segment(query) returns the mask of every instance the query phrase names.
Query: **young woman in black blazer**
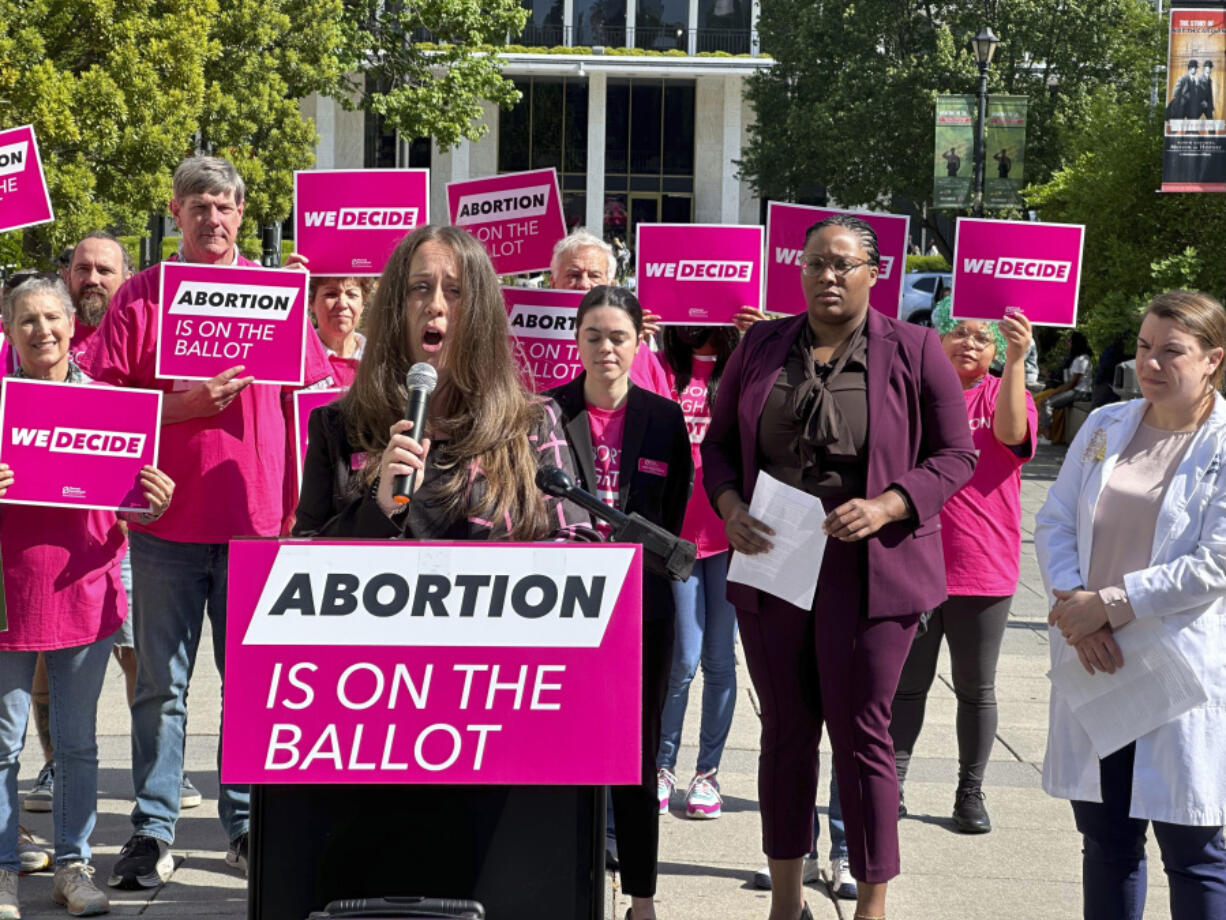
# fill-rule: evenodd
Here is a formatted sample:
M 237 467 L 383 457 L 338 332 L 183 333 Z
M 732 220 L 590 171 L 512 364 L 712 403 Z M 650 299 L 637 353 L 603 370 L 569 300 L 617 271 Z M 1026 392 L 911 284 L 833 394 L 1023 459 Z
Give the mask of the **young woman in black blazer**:
M 578 308 L 576 323 L 578 350 L 585 370 L 577 379 L 548 393 L 561 408 L 567 437 L 580 479 L 579 485 L 625 513 L 634 512 L 679 535 L 691 488 L 692 464 L 687 428 L 680 407 L 674 402 L 632 385 L 629 373 L 642 331 L 642 310 L 634 294 L 623 288 L 602 285 L 589 291 Z M 643 601 L 643 673 L 642 766 L 639 786 L 611 787 L 623 890 L 632 897 L 627 919 L 653 919 L 659 823 L 655 763 L 660 734 L 660 721 L 672 658 L 674 605 L 669 583 L 663 576 L 644 570 Z

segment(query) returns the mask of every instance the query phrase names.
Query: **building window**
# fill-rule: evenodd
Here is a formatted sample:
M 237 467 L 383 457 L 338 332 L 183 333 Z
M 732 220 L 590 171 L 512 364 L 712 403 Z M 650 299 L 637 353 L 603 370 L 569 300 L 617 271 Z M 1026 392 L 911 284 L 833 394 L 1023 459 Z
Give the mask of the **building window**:
M 673 50 L 687 50 L 688 0 L 634 0 L 637 4 L 634 43 L 635 47 L 660 51 Z
M 699 0 L 698 16 L 697 51 L 724 51 L 736 54 L 750 53 L 750 35 L 752 19 L 752 0 Z
M 585 173 L 587 164 L 588 92 L 586 80 L 541 77 L 514 81 L 522 99 L 510 110 L 501 110 L 499 126 L 499 172 L 510 172 L 553 167 L 561 173 Z
M 520 43 L 530 46 L 564 46 L 563 17 L 563 0 L 523 0 L 523 6 L 530 12 L 524 29 L 520 37 Z
M 626 0 L 574 0 L 573 11 L 573 45 L 590 46 L 599 45 L 621 47 L 626 44 Z

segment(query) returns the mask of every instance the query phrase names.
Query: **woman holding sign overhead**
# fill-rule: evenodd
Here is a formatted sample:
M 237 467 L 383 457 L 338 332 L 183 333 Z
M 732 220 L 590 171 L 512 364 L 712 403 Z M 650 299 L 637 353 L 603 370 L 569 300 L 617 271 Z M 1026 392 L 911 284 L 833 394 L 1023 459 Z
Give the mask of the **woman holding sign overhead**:
M 1141 918 L 1146 894 L 1145 836 L 1151 821 L 1169 883 L 1170 915 L 1184 920 L 1226 918 L 1226 744 L 1226 551 L 1226 402 L 1220 394 L 1226 350 L 1226 310 L 1208 295 L 1173 290 L 1157 297 L 1148 306 L 1137 339 L 1137 375 L 1143 398 L 1102 407 L 1091 414 L 1071 443 L 1058 477 L 1036 519 L 1035 546 L 1050 604 L 1052 688 L 1043 784 L 1049 795 L 1070 799 L 1082 845 L 1083 902 L 1085 918 Z M 1138 654 L 1164 645 L 1196 691 L 1183 700 L 1153 696 L 1114 672 L 1132 662 L 1143 678 L 1148 667 Z M 1086 691 L 1107 686 L 1110 713 L 1078 714 L 1067 686 L 1083 670 L 1092 676 Z M 1174 688 L 1173 668 L 1159 682 L 1150 674 L 1151 687 Z M 1131 732 L 1105 739 L 1101 730 L 1117 723 Z M 1146 718 L 1155 708 L 1172 707 L 1151 721 Z
M 52 898 L 76 916 L 106 911 L 108 899 L 94 884 L 89 840 L 96 818 L 98 760 L 95 733 L 97 704 L 114 636 L 127 614 L 127 601 L 119 576 L 126 541 L 113 511 L 7 505 L 0 509 L 0 542 L 9 630 L 0 633 L 0 917 L 20 917 L 17 894 L 18 846 L 16 778 L 31 701 L 30 690 L 39 653 L 45 654 L 50 687 L 52 739 L 56 754 L 57 777 L 54 788 L 55 870 Z M 74 329 L 74 309 L 67 289 L 56 275 L 26 275 L 6 288 L 1 306 L 6 338 L 20 362 L 11 376 L 68 384 L 89 383 L 68 352 Z M 140 475 L 140 485 L 152 510 L 135 518 L 149 523 L 161 515 L 169 504 L 175 484 L 162 472 L 147 466 Z M 0 464 L 0 497 L 22 476 L 37 473 Z
M 549 392 L 561 409 L 580 486 L 626 514 L 637 512 L 677 536 L 680 531 L 690 493 L 692 468 L 688 434 L 682 410 L 676 403 L 632 384 L 630 374 L 642 330 L 642 310 L 636 297 L 625 288 L 603 285 L 590 289 L 578 307 L 575 324 L 578 351 L 585 370 L 574 381 Z M 661 718 L 672 658 L 674 603 L 668 579 L 645 569 L 643 576 L 642 740 L 640 784 L 633 786 L 613 786 L 612 793 L 622 890 L 632 898 L 628 920 L 653 920 L 656 885 L 659 813 L 656 784 L 656 755 L 660 739 Z M 597 522 L 597 527 L 607 536 L 608 526 Z
M 869 293 L 877 278 L 878 242 L 870 224 L 842 213 L 810 226 L 805 236 L 800 279 L 808 306 L 804 315 L 753 325 L 727 364 L 702 450 L 705 486 L 735 552 L 754 555 L 772 549 L 773 528 L 750 514 L 749 504 L 760 473 L 821 499 L 827 515 L 821 525 L 827 538 L 811 607 L 801 609 L 765 592 L 729 581 L 749 669 L 763 707 L 759 781 L 764 843 L 772 880 L 771 920 L 812 916 L 803 901 L 802 862 L 812 845 L 820 731 L 824 721 L 831 735 L 853 878 L 859 883 L 855 917 L 868 920 L 885 916 L 886 882 L 900 872 L 897 827 L 898 790 L 889 732 L 890 704 L 921 613 L 944 601 L 946 594 L 938 515 L 942 505 L 973 473 L 974 454 L 961 387 L 935 333 L 869 310 Z

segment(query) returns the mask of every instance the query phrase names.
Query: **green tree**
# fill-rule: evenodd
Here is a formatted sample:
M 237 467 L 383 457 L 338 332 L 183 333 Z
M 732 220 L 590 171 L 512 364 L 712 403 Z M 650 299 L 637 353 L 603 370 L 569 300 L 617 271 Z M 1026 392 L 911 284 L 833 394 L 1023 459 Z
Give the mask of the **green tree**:
M 348 0 L 350 62 L 358 76 L 350 84 L 348 93 L 337 97 L 347 106 L 362 106 L 384 118 L 385 125 L 407 137 L 431 137 L 443 150 L 454 146 L 464 137 L 475 141 L 487 131 L 480 102 L 487 99 L 507 109 L 520 98 L 512 82 L 502 77 L 496 51 L 491 50 L 522 30 L 528 13 L 518 0 L 419 0 L 394 4 L 382 0 Z M 430 42 L 428 51 L 417 46 L 420 41 Z
M 1147 0 L 878 0 L 862 3 L 803 0 L 764 0 L 760 25 L 763 49 L 774 57 L 777 65 L 750 78 L 748 94 L 757 114 L 741 169 L 763 196 L 788 198 L 809 185 L 824 185 L 833 199 L 844 205 L 864 205 L 900 197 L 919 206 L 931 197 L 934 99 L 939 92 L 974 93 L 979 75 L 968 38 L 986 24 L 1003 37 L 989 74 L 989 91 L 1029 96 L 1032 108 L 1027 130 L 1027 179 L 1042 181 L 1063 164 L 1068 130 L 1082 124 L 1096 91 L 1105 90 L 1119 98 L 1148 97 L 1154 65 L 1162 59 L 1161 24 Z

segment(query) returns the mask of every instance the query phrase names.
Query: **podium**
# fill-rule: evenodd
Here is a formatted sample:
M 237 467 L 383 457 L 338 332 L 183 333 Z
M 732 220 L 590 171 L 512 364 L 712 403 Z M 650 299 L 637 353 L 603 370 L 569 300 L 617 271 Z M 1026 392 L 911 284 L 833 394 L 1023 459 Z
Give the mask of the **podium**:
M 490 920 L 600 920 L 604 914 L 605 785 L 637 782 L 640 765 L 641 549 L 634 546 L 242 540 L 231 542 L 222 781 L 252 784 L 248 911 L 249 920 L 302 920 L 334 899 L 415 895 L 480 900 Z

